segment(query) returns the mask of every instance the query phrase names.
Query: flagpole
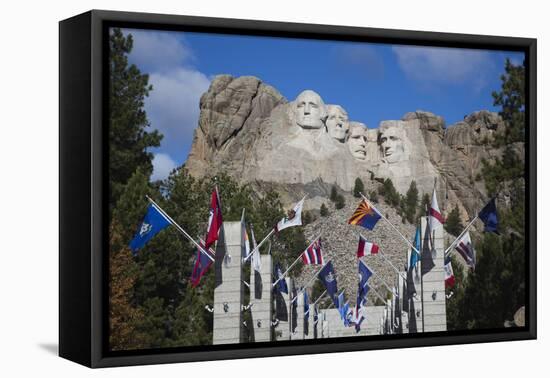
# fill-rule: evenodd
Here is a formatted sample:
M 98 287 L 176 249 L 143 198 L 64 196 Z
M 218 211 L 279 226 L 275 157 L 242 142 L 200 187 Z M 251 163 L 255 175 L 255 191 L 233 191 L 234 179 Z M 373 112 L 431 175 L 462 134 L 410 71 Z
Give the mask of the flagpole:
M 418 253 L 420 254 L 420 252 L 393 224 L 379 211 L 376 208 L 368 199 L 364 194 L 360 193 L 364 200 L 372 206 L 381 217 L 383 219 L 397 232 L 406 243 Z
M 386 258 L 384 254 L 380 251 L 379 252 L 380 254 L 383 259 L 395 270 L 398 275 L 405 279 L 406 279 L 406 276 L 402 275 L 401 273 L 394 265 L 390 260 Z
M 297 293 L 297 296 L 290 302 L 292 303 L 297 299 L 298 294 L 304 292 L 304 291 L 313 281 L 319 275 L 322 270 L 324 266 L 322 266 L 314 275 L 299 291 L 299 293 Z
M 327 292 L 327 290 L 324 290 L 324 291 L 317 299 L 312 305 L 316 305 L 325 295 Z
M 363 261 L 361 259 L 361 261 L 373 274 L 375 276 L 379 279 L 388 290 L 389 291 L 393 293 L 392 289 L 390 289 L 390 288 L 386 283 L 381 277 L 380 275 L 379 275 L 370 267 Z
M 387 259 L 380 249 L 379 249 L 378 253 L 397 273 L 399 275 L 405 279 L 406 279 L 406 276 L 401 275 L 401 273 L 393 264 L 389 259 Z M 368 238 L 363 237 L 361 233 L 358 233 L 361 238 L 362 236 L 365 240 Z
M 185 230 L 170 217 L 160 206 L 147 195 L 146 196 L 146 197 L 151 204 L 156 207 L 169 222 L 174 226 L 187 238 L 203 253 L 206 254 L 209 259 L 214 262 L 215 260 L 210 254 L 205 251 L 203 247 L 194 240 Z
M 478 219 L 478 215 L 476 215 L 465 228 L 459 235 L 451 244 L 445 251 L 444 256 L 447 256 L 452 250 L 456 244 L 465 234 L 473 224 L 476 219 Z
M 275 226 L 268 234 L 249 255 L 244 258 L 243 262 L 246 262 L 255 251 L 255 250 L 260 248 L 265 242 L 269 238 L 276 232 Z M 307 192 L 306 195 L 297 203 L 304 201 L 307 196 Z
M 385 303 L 386 301 L 378 292 L 375 288 L 368 284 L 368 283 L 367 281 L 366 286 L 370 289 L 377 295 L 379 299 L 383 301 Z
M 280 277 L 272 284 L 272 287 L 276 287 L 275 286 L 279 281 L 285 277 L 285 276 L 290 270 L 300 259 L 305 251 L 309 248 L 320 238 L 321 234 L 319 234 L 306 248 L 293 262 L 287 269 L 284 273 L 282 273 Z

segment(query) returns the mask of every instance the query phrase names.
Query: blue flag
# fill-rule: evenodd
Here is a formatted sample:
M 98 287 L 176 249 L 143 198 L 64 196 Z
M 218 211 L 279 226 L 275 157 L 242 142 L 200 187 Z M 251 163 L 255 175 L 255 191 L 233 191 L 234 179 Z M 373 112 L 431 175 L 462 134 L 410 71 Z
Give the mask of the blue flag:
M 333 266 L 330 260 L 321 270 L 319 274 L 319 278 L 322 282 L 326 288 L 327 292 L 333 301 L 336 307 L 338 308 L 338 304 L 336 296 L 337 288 L 337 283 L 335 274 Z
M 416 266 L 416 265 L 420 259 L 420 257 L 419 253 L 412 248 L 411 249 L 411 253 L 410 257 L 409 266 L 408 268 L 410 269 Z M 417 226 L 414 242 L 413 243 L 415 248 L 419 251 L 420 251 L 421 231 L 419 226 Z
M 342 320 L 344 318 L 344 314 L 342 312 L 343 307 L 345 302 L 344 291 L 342 291 L 337 297 L 337 307 L 340 314 Z
M 366 201 L 363 200 L 355 211 L 352 216 L 348 221 L 348 224 L 359 225 L 372 231 L 376 224 L 381 217 L 381 216 L 377 209 Z
M 155 205 L 151 204 L 148 207 L 147 212 L 133 239 L 132 240 L 129 245 L 134 255 L 136 255 L 138 249 L 142 248 L 143 246 L 159 232 L 165 228 L 170 224 L 169 220 L 163 215 Z
M 282 275 L 282 271 L 279 263 L 276 263 L 275 268 L 275 280 L 279 280 L 275 286 L 275 291 L 279 293 L 283 293 L 288 294 L 288 287 L 285 279 Z
M 366 298 L 369 288 L 370 287 L 366 284 L 373 273 L 363 261 L 359 260 L 359 264 L 358 271 L 359 278 L 357 311 L 360 305 Z
M 497 229 L 498 227 L 498 216 L 497 214 L 495 198 L 492 198 L 485 206 L 478 215 L 479 219 L 481 219 L 485 225 L 484 232 L 491 232 L 498 233 Z

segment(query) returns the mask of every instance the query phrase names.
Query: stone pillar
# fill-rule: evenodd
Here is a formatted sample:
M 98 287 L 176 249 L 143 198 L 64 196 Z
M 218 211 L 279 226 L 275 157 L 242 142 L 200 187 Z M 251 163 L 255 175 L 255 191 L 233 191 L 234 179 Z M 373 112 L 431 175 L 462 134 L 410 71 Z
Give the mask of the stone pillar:
M 312 298 L 310 294 L 308 294 L 309 302 L 310 300 L 309 307 L 309 313 L 306 315 L 308 319 L 307 326 L 308 324 L 307 334 L 306 336 L 305 327 L 305 320 L 304 323 L 304 338 L 307 339 L 313 339 L 314 337 L 314 311 L 315 311 L 314 307 L 313 302 L 316 298 Z
M 446 312 L 446 301 L 444 279 L 444 249 L 443 227 L 440 227 L 430 233 L 427 224 L 427 217 L 421 218 L 422 246 L 422 308 L 423 328 L 424 332 L 447 331 Z
M 408 333 L 408 326 L 409 328 L 408 319 L 408 315 L 407 311 L 408 307 L 408 299 L 407 294 L 406 281 L 404 277 L 406 277 L 406 272 L 400 272 L 398 279 L 399 304 L 399 312 L 398 316 L 399 320 L 399 329 L 400 333 Z
M 241 222 L 224 222 L 220 237 L 217 244 L 216 252 L 215 271 L 216 286 L 214 294 L 213 344 L 228 344 L 241 342 L 242 312 L 243 285 L 242 282 L 242 254 L 243 246 L 242 227 Z
M 292 318 L 293 314 L 292 309 L 292 302 L 290 307 L 291 325 L 290 323 L 291 328 L 290 339 L 293 340 L 304 340 L 304 298 L 303 293 L 297 287 L 297 296 L 296 303 L 297 307 L 296 310 L 297 315 L 296 320 L 296 327 L 295 332 L 292 332 L 292 324 L 294 321 Z
M 250 303 L 252 304 L 251 311 L 254 336 L 254 342 L 264 342 L 271 341 L 271 335 L 272 305 L 273 301 L 272 294 L 272 255 L 261 255 L 261 272 L 259 275 L 251 266 L 250 285 Z

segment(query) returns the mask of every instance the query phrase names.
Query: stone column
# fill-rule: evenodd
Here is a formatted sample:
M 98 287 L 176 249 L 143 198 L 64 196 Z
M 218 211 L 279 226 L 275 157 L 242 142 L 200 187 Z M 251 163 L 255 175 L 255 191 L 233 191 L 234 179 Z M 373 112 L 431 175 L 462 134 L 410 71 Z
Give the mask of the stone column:
M 243 246 L 242 227 L 241 222 L 224 222 L 220 237 L 217 244 L 215 265 L 216 283 L 214 295 L 213 344 L 228 344 L 241 342 L 242 312 L 243 285 L 242 282 L 242 252 Z
M 296 328 L 294 334 L 292 331 L 292 322 L 293 324 L 292 315 L 293 317 L 292 308 L 292 302 L 290 308 L 291 327 L 290 340 L 304 340 L 304 298 L 303 293 L 297 287 L 297 295 L 296 304 L 297 306 L 296 311 L 297 315 L 296 322 Z
M 422 308 L 423 328 L 424 332 L 447 331 L 446 314 L 446 301 L 444 279 L 444 248 L 443 227 L 438 228 L 429 234 L 429 230 L 427 226 L 427 217 L 421 218 L 422 246 Z
M 309 305 L 309 313 L 306 315 L 308 319 L 307 326 L 308 324 L 307 334 L 306 336 L 305 327 L 305 320 L 304 323 L 304 338 L 307 339 L 313 339 L 314 337 L 314 323 L 313 325 L 314 319 L 314 309 L 313 302 L 316 298 L 312 298 L 310 294 L 308 292 L 308 297 L 310 302 Z
M 272 294 L 272 255 L 261 255 L 261 272 L 259 275 L 251 266 L 250 285 L 250 302 L 252 305 L 251 309 L 254 337 L 254 342 L 264 342 L 271 341 L 271 335 L 272 305 L 273 301 Z

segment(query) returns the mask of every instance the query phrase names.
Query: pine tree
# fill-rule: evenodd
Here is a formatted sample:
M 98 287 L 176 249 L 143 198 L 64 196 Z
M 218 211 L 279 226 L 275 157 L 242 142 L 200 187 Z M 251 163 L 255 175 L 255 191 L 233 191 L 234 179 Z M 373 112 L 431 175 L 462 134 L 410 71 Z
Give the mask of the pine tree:
M 340 195 L 337 195 L 335 203 L 335 208 L 337 209 L 341 209 L 345 207 L 345 199 L 343 195 L 339 194 Z
M 152 173 L 152 153 L 147 150 L 151 147 L 158 147 L 162 138 L 161 134 L 155 130 L 150 132 L 145 130 L 150 126 L 144 107 L 144 101 L 152 89 L 148 75 L 143 73 L 134 65 L 128 64 L 128 55 L 133 49 L 133 40 L 131 35 L 125 37 L 120 29 L 113 28 L 109 38 L 109 73 L 110 77 L 109 94 L 109 153 L 110 209 L 112 210 L 123 190 L 123 187 L 137 169 L 141 167 L 148 176 Z
M 416 219 L 416 215 L 418 202 L 418 191 L 415 180 L 413 180 L 410 185 L 405 197 L 405 204 L 404 208 L 406 220 L 410 223 L 415 223 Z
M 431 205 L 431 199 L 429 194 L 428 193 L 424 193 L 418 209 L 418 213 L 420 217 L 422 216 L 426 216 L 427 214 L 427 212 Z
M 356 198 L 361 198 L 361 193 L 363 193 L 365 189 L 364 186 L 363 182 L 360 178 L 356 178 L 354 186 L 353 193 Z
M 453 210 L 449 214 L 444 224 L 444 228 L 447 232 L 456 237 L 461 233 L 464 227 L 462 224 L 458 207 L 456 204 Z
M 331 189 L 330 195 L 330 199 L 332 202 L 336 202 L 338 194 L 336 186 L 333 185 Z
M 497 139 L 497 144 L 502 145 L 517 142 L 523 142 L 525 138 L 525 64 L 515 65 L 508 59 L 506 59 L 505 66 L 505 73 L 501 77 L 502 84 L 500 92 L 494 91 L 492 94 L 495 106 L 501 106 L 501 110 L 499 114 L 507 124 L 503 138 Z
M 384 180 L 383 185 L 379 189 L 379 194 L 384 197 L 385 201 L 393 207 L 397 209 L 400 205 L 400 196 L 395 188 L 391 179 L 388 178 Z
M 324 217 L 328 216 L 329 212 L 327 207 L 326 207 L 324 203 L 323 203 L 320 208 L 320 214 L 323 218 Z

